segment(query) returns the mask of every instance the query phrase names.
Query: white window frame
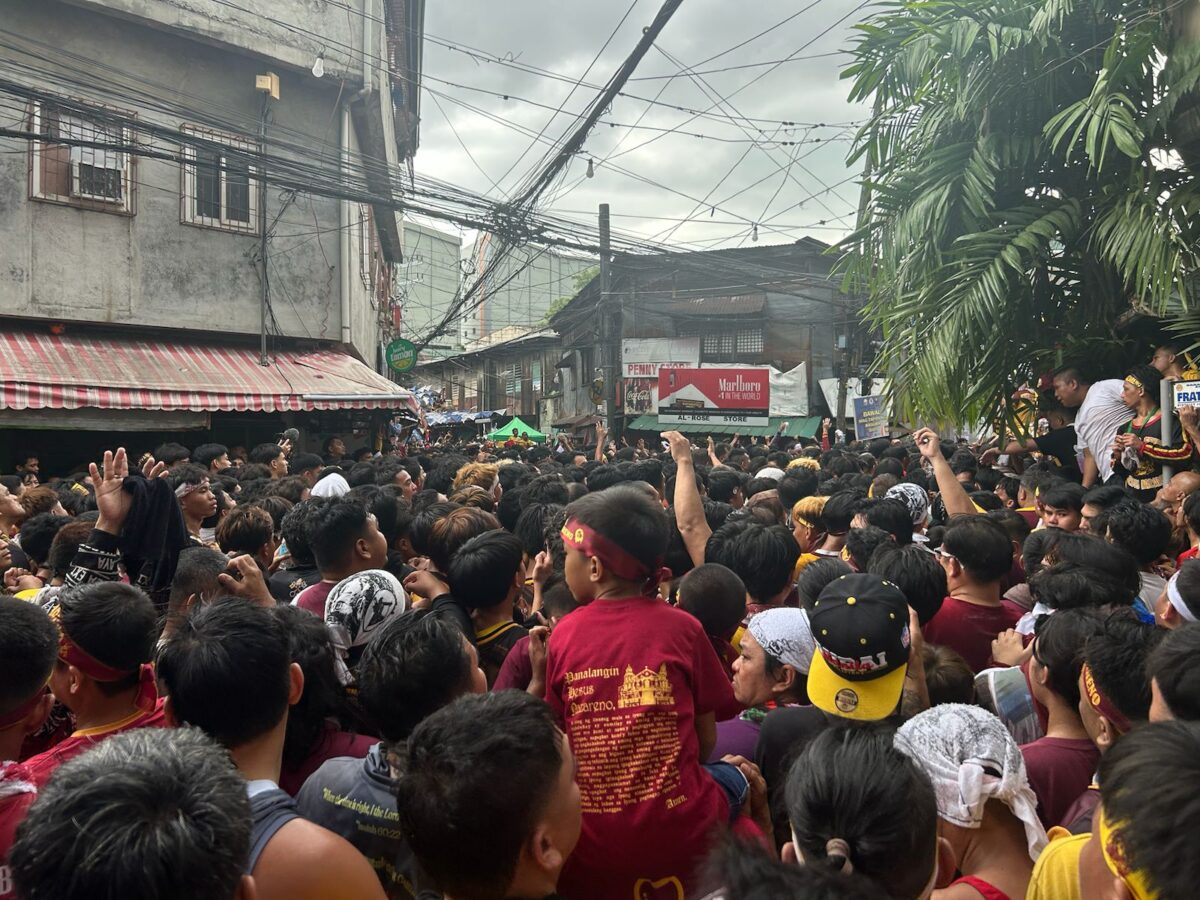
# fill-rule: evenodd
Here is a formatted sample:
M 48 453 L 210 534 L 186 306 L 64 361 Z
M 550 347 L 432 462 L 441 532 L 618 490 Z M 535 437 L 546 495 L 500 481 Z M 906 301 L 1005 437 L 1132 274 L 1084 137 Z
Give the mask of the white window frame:
M 182 149 L 185 163 L 181 168 L 182 175 L 181 196 L 181 223 L 190 225 L 245 234 L 257 234 L 259 230 L 259 201 L 260 185 L 256 177 L 257 169 L 253 166 L 247 166 L 248 180 L 248 221 L 229 218 L 228 183 L 226 158 L 222 155 L 219 170 L 220 215 L 216 217 L 201 215 L 196 212 L 198 183 L 197 172 L 197 153 L 195 145 L 185 144 Z M 181 130 L 213 143 L 257 154 L 257 145 L 252 140 L 199 127 L 185 124 Z
M 50 135 L 51 119 L 46 115 L 45 102 L 34 101 L 31 111 L 31 131 L 47 135 L 45 140 L 30 141 L 30 176 L 31 198 L 79 206 L 94 210 L 133 213 L 133 175 L 134 155 L 126 151 L 62 144 Z M 96 107 L 98 116 L 90 118 L 85 112 L 50 103 L 58 109 L 58 131 L 62 133 L 64 120 L 77 125 L 80 133 L 89 125 L 98 137 L 101 133 L 116 132 L 118 145 L 129 146 L 133 145 L 133 133 L 129 127 L 99 121 L 99 115 L 105 111 L 102 107 Z M 67 146 L 70 169 L 67 194 L 51 193 L 42 182 L 43 151 L 48 146 Z M 117 198 L 83 191 L 80 167 L 85 164 L 98 168 L 120 172 L 121 197 Z M 112 156 L 116 165 L 95 165 L 97 158 L 107 163 Z M 81 134 L 75 139 L 84 139 L 87 135 Z

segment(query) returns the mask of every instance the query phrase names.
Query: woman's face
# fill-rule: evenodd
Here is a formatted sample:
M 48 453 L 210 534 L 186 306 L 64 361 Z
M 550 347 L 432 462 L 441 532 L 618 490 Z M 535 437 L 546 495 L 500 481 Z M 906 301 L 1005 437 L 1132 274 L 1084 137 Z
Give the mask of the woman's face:
M 778 694 L 778 680 L 767 671 L 766 655 L 761 646 L 749 631 L 745 631 L 741 641 L 741 654 L 732 664 L 733 676 L 732 681 L 733 691 L 738 702 L 748 707 L 761 706 Z

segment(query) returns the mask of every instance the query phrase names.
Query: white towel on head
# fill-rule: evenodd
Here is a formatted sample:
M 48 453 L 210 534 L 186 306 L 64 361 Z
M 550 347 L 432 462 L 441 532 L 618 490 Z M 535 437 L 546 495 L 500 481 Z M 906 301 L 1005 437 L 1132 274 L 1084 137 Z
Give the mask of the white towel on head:
M 920 713 L 901 726 L 895 736 L 895 747 L 919 764 L 932 781 L 938 805 L 939 816 L 950 823 L 966 828 L 979 828 L 988 799 L 999 799 L 1024 824 L 1030 856 L 1035 862 L 1047 842 L 1047 837 L 1036 811 L 1036 798 L 1028 781 L 1023 758 L 1018 746 L 999 718 L 979 707 L 961 704 L 943 704 Z
M 808 673 L 815 648 L 815 643 L 806 611 L 795 608 L 781 607 L 763 611 L 753 616 L 746 627 L 764 650 L 781 663 L 789 665 L 797 672 L 804 675 Z
M 311 492 L 311 496 L 329 498 L 342 496 L 348 493 L 350 489 L 348 483 L 343 476 L 335 472 L 324 476 L 314 487 Z

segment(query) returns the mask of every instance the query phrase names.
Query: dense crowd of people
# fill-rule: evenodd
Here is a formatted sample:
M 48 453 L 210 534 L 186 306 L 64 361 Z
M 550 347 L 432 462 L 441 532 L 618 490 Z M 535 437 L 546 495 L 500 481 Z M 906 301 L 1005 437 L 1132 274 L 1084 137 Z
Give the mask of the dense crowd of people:
M 696 446 L 678 431 L 616 447 L 602 432 L 590 446 L 406 442 L 404 455 L 351 452 L 336 438 L 318 456 L 282 442 L 250 449 L 166 444 L 137 458 L 118 448 L 82 471 L 47 474 L 31 454 L 0 485 L 0 898 L 392 898 L 624 900 L 810 897 L 962 900 L 1192 897 L 1200 872 L 1192 841 L 1200 832 L 1200 473 L 1192 470 L 1197 415 L 1157 409 L 1159 379 L 1182 375 L 1170 346 L 1120 380 L 1089 382 L 1078 367 L 1058 370 L 1040 399 L 1041 426 L 1030 439 L 970 446 L 924 428 L 902 438 L 845 444 L 827 419 L 815 442 L 777 435 Z

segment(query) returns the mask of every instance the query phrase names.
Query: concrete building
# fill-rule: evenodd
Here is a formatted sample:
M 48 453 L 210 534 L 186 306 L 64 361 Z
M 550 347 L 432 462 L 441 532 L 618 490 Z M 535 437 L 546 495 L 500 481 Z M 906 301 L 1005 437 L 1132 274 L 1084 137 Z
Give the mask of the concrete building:
M 555 300 L 575 294 L 575 275 L 599 264 L 597 260 L 555 251 L 523 247 L 516 250 L 488 277 L 480 292 L 481 303 L 460 321 L 460 341 L 463 346 L 468 346 L 502 329 L 536 330 L 544 326 L 547 312 Z M 494 255 L 497 242 L 494 235 L 483 233 L 477 237 L 469 259 L 469 271 L 482 273 Z
M 462 282 L 461 258 L 462 238 L 436 228 L 405 219 L 403 243 L 404 262 L 395 268 L 393 289 L 399 309 L 399 323 L 398 336 L 415 341 L 423 339 L 439 323 L 455 301 Z M 458 327 L 456 323 L 447 333 L 432 341 L 421 353 L 421 359 L 435 358 L 462 350 Z
M 396 332 L 394 269 L 403 259 L 403 223 L 389 204 L 358 201 L 400 196 L 399 166 L 416 151 L 423 0 L 351 0 L 350 7 L 307 0 L 71 0 L 4 0 L 0 63 L 0 310 L 8 331 L 63 323 L 75 333 L 177 342 L 222 340 L 256 353 L 263 319 L 270 353 L 339 350 L 380 373 L 380 347 Z M 298 399 L 298 409 L 323 408 Z

